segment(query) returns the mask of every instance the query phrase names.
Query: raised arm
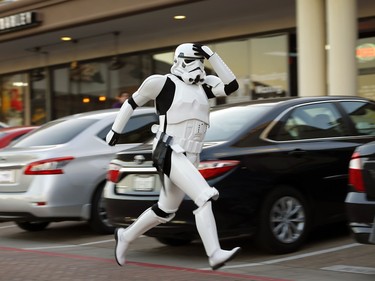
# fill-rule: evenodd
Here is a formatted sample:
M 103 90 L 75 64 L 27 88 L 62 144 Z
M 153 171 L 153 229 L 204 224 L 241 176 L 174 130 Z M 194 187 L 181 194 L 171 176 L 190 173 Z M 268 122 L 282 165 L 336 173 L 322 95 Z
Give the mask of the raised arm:
M 235 76 L 230 69 L 220 57 L 218 54 L 213 52 L 209 47 L 203 45 L 193 44 L 193 49 L 196 53 L 204 56 L 208 60 L 220 79 L 216 77 L 211 75 L 206 77 L 205 83 L 209 86 L 214 96 L 222 96 L 229 95 L 237 90 L 239 86 Z

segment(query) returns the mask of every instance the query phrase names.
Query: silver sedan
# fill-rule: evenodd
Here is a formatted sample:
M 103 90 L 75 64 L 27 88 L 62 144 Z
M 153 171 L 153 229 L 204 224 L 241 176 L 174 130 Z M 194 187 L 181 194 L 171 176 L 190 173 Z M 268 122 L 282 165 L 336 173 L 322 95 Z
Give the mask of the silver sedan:
M 20 228 L 30 231 L 43 230 L 51 222 L 69 220 L 86 220 L 97 233 L 110 233 L 114 229 L 108 222 L 102 194 L 106 179 L 106 172 L 108 164 L 117 152 L 140 144 L 153 138 L 150 127 L 158 121 L 153 108 L 144 108 L 136 110 L 124 131 L 118 145 L 111 147 L 105 141 L 105 137 L 112 125 L 118 111 L 114 109 L 98 111 L 73 115 L 49 122 L 26 137 L 22 138 L 11 146 L 0 151 L 0 220 L 15 221 Z

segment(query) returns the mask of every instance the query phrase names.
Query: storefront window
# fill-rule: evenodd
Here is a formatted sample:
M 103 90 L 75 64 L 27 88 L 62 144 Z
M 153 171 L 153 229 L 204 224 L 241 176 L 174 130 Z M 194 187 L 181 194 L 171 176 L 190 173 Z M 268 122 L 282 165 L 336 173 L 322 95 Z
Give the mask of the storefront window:
M 25 101 L 28 96 L 28 79 L 27 74 L 14 74 L 16 75 L 3 76 L 1 80 L 1 103 L 0 122 L 3 122 L 11 126 L 18 126 L 26 124 L 27 122 L 25 119 L 25 108 L 27 108 Z
M 368 38 L 359 39 L 357 47 L 356 52 L 358 71 L 358 96 L 364 97 L 375 100 L 375 37 L 370 37 Z
M 106 62 L 89 62 L 91 63 L 74 64 L 68 67 L 64 67 L 53 70 L 53 87 L 52 112 L 53 114 L 52 119 L 77 113 L 108 108 L 107 94 L 108 90 L 108 71 Z
M 120 68 L 116 69 L 111 69 L 111 67 L 109 71 L 110 81 L 110 93 L 109 97 L 110 103 L 109 108 L 115 102 L 117 97 L 123 92 L 127 92 L 131 95 L 133 93 L 137 90 L 141 83 L 142 73 L 142 69 L 141 56 L 129 56 L 121 59 L 123 64 Z
M 281 35 L 277 36 L 273 36 L 250 39 L 250 65 L 251 93 L 252 99 L 289 96 L 288 83 L 288 41 L 286 35 Z
M 230 68 L 236 76 L 240 86 L 238 91 L 228 97 L 216 99 L 212 104 L 231 103 L 254 99 L 289 96 L 289 69 L 288 63 L 289 57 L 288 34 L 278 35 L 263 37 L 238 40 L 208 45 L 213 51 L 217 52 Z M 167 52 L 154 55 L 154 68 L 158 74 L 163 74 L 168 73 L 173 62 L 173 52 Z M 207 74 L 215 74 L 209 62 L 205 61 L 205 70 Z
M 36 69 L 31 72 L 30 80 L 31 84 L 30 91 L 30 112 L 31 116 L 30 119 L 30 124 L 35 125 L 40 125 L 44 124 L 47 120 L 47 99 L 48 101 L 47 94 L 47 78 L 45 69 Z

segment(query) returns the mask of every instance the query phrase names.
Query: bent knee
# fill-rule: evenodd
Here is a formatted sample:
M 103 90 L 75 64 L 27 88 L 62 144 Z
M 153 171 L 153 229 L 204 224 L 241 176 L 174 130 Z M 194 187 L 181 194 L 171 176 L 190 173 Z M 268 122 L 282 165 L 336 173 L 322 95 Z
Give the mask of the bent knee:
M 158 202 L 151 207 L 151 209 L 155 214 L 157 218 L 161 223 L 165 223 L 168 222 L 174 218 L 175 214 L 176 213 L 168 213 L 159 208 Z
M 203 206 L 207 201 L 212 200 L 217 200 L 219 196 L 219 193 L 217 189 L 213 187 L 209 187 L 211 188 L 208 188 L 203 191 L 195 198 L 194 203 L 199 207 Z

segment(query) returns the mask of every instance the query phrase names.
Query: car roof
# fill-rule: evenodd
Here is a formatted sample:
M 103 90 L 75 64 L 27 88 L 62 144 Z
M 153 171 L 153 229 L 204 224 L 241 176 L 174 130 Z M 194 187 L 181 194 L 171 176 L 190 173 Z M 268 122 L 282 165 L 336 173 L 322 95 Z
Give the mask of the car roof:
M 219 105 L 212 108 L 214 110 L 231 107 L 236 106 L 243 106 L 260 104 L 265 105 L 271 105 L 269 106 L 280 104 L 284 105 L 287 104 L 294 105 L 302 103 L 316 102 L 323 101 L 327 101 L 350 100 L 354 100 L 369 101 L 374 102 L 374 101 L 362 97 L 354 96 L 313 96 L 309 97 L 288 97 L 272 98 L 253 100 L 236 103 Z
M 69 119 L 86 118 L 103 119 L 107 117 L 115 115 L 119 113 L 120 109 L 102 109 L 104 110 L 99 110 L 80 113 L 75 114 L 62 117 L 56 120 L 65 120 Z M 135 115 L 147 113 L 152 113 L 156 110 L 152 107 L 141 107 L 136 109 L 135 108 L 133 115 Z

